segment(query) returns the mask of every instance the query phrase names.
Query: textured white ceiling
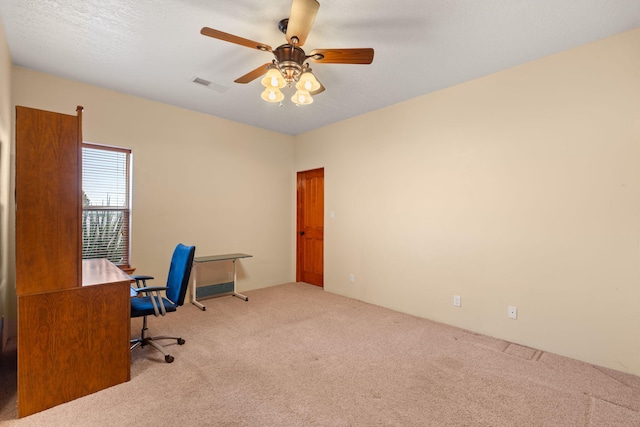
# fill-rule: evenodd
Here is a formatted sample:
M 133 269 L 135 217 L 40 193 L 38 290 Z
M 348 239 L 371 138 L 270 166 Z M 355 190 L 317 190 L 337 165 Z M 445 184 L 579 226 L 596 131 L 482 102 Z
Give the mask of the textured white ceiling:
M 0 0 L 0 14 L 13 60 L 16 65 L 292 135 L 301 133 L 612 35 L 640 27 L 640 0 L 355 0 L 351 1 L 323 0 L 304 49 L 308 52 L 315 48 L 375 48 L 375 57 L 372 65 L 312 64 L 314 73 L 327 89 L 309 106 L 297 107 L 290 102 L 288 92 L 282 107 L 262 101 L 259 79 L 247 85 L 234 84 L 234 80 L 273 58 L 272 54 L 202 36 L 199 29 L 206 26 L 276 47 L 286 41 L 276 24 L 290 13 L 291 0 Z M 194 76 L 214 82 L 210 89 L 193 83 Z

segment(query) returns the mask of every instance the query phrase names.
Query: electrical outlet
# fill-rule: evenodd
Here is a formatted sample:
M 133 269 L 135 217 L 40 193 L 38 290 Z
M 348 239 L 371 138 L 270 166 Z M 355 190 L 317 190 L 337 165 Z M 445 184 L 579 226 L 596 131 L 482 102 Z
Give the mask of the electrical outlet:
M 355 275 L 353 274 L 349 274 L 349 283 L 354 283 L 355 281 Z
M 513 319 L 517 319 L 517 307 L 511 306 L 509 306 L 508 309 L 508 318 Z
M 457 307 L 461 307 L 461 297 L 458 295 L 454 295 L 453 300 L 453 305 Z

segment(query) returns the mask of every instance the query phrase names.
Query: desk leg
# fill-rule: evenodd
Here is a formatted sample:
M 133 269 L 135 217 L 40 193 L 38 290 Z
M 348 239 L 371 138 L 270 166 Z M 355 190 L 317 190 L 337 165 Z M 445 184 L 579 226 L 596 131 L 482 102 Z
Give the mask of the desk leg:
M 197 264 L 195 262 L 193 265 L 191 275 L 192 273 L 192 300 L 191 302 L 203 311 L 205 311 L 206 307 L 202 304 L 196 300 L 196 290 L 197 286 L 196 279 L 197 275 L 196 268 Z
M 240 298 L 246 301 L 248 301 L 248 297 L 244 295 L 237 293 L 235 288 L 236 282 L 236 259 L 232 259 L 233 265 L 233 296 Z

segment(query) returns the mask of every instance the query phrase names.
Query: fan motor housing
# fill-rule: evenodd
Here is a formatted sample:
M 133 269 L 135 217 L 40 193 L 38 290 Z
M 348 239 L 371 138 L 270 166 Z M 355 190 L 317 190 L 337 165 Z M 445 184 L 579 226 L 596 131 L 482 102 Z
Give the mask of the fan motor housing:
M 275 49 L 273 53 L 276 59 L 279 69 L 284 73 L 286 81 L 297 81 L 302 71 L 303 65 L 307 57 L 303 49 L 289 44 L 284 44 Z

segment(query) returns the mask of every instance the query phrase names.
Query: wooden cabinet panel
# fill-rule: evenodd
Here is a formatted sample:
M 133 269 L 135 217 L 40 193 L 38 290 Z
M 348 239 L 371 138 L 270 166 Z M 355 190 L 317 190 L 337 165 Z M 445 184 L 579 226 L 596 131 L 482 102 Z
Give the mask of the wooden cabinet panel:
M 129 281 L 31 295 L 21 296 L 18 302 L 18 416 L 23 417 L 126 381 L 130 380 L 130 320 Z
M 80 286 L 81 279 L 81 161 L 79 117 L 21 107 L 16 107 L 16 287 L 18 296 Z

